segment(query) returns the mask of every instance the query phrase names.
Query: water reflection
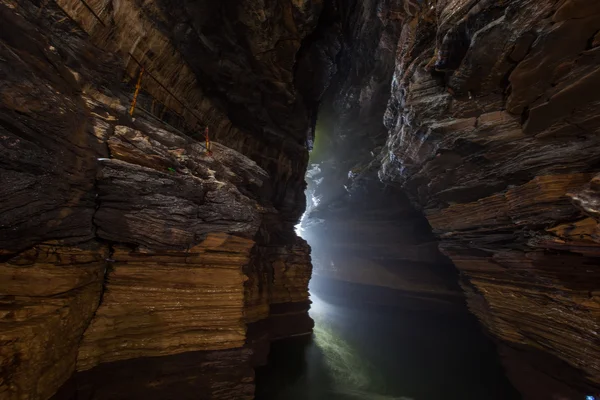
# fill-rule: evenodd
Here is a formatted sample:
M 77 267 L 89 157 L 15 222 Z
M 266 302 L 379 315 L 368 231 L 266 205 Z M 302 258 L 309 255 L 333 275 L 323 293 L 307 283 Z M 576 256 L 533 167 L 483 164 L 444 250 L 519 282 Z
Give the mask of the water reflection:
M 315 321 L 315 330 L 311 341 L 288 340 L 273 343 L 269 365 L 257 370 L 257 399 L 303 400 L 308 399 L 361 400 L 460 400 L 482 398 L 489 400 L 507 400 L 520 398 L 505 378 L 494 348 L 467 314 L 458 316 L 421 311 L 413 312 L 400 309 L 360 305 L 360 300 L 348 303 L 323 297 L 313 292 L 311 316 Z
M 483 335 L 475 321 L 466 313 L 435 312 L 422 308 L 417 311 L 408 311 L 397 306 L 391 307 L 367 305 L 368 294 L 358 291 L 343 291 L 334 296 L 335 288 L 327 286 L 325 291 L 313 292 L 311 315 L 316 324 L 313 335 L 278 341 L 272 344 L 268 365 L 256 371 L 256 398 L 266 400 L 467 400 L 471 399 L 508 400 L 519 398 L 507 381 L 498 362 L 495 349 Z M 118 400 L 224 399 L 251 398 L 254 391 L 250 349 L 243 348 L 211 352 L 195 352 L 163 357 L 136 359 L 101 365 L 91 370 L 76 374 L 55 396 L 54 400 Z
M 333 305 L 326 302 L 315 294 L 311 296 L 313 303 L 310 316 L 315 320 L 314 339 L 315 344 L 323 354 L 327 366 L 333 381 L 333 385 L 331 389 L 333 393 L 351 398 L 370 400 L 412 400 L 407 397 L 400 397 L 370 392 L 370 388 L 380 388 L 384 386 L 383 378 L 367 357 L 363 355 L 349 343 L 340 336 L 332 324 L 328 324 L 329 321 L 338 319 L 342 316 L 336 314 L 341 313 L 339 309 Z

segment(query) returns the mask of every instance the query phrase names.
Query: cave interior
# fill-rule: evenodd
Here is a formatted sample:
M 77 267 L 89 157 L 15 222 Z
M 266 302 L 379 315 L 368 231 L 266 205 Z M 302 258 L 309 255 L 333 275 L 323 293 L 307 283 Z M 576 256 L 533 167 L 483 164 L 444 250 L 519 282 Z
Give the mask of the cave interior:
M 0 0 L 0 400 L 317 399 L 429 400 L 446 399 L 600 400 L 600 1 L 588 0 Z

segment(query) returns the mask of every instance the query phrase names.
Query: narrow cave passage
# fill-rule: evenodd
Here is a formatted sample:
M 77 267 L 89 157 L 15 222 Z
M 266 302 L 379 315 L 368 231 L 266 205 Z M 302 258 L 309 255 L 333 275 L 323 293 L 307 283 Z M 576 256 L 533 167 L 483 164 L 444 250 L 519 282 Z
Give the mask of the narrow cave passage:
M 373 176 L 359 183 L 351 171 L 344 171 L 353 152 L 341 153 L 325 117 L 317 123 L 316 138 L 307 173 L 307 209 L 296 229 L 312 248 L 313 273 L 310 284 L 311 306 L 310 315 L 316 323 L 312 336 L 279 341 L 272 344 L 268 365 L 257 370 L 257 399 L 374 399 L 454 399 L 459 400 L 480 398 L 504 400 L 521 398 L 506 377 L 494 344 L 483 333 L 475 318 L 468 312 L 458 285 L 458 273 L 452 264 L 437 251 L 437 244 L 425 219 L 410 204 L 400 191 L 379 184 Z
M 272 400 L 385 399 L 600 400 L 600 0 L 0 0 L 0 400 Z

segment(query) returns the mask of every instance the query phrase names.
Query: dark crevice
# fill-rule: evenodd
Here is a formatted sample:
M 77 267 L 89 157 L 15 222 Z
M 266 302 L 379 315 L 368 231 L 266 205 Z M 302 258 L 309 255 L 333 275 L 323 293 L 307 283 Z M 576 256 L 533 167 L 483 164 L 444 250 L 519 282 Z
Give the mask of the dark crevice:
M 599 30 L 595 31 L 593 35 L 587 40 L 587 43 L 585 49 L 588 50 L 595 48 L 594 42 L 596 38 L 600 32 L 600 28 Z
M 530 110 L 529 106 L 526 106 L 522 112 L 520 122 L 523 127 L 527 122 L 529 118 L 529 114 Z

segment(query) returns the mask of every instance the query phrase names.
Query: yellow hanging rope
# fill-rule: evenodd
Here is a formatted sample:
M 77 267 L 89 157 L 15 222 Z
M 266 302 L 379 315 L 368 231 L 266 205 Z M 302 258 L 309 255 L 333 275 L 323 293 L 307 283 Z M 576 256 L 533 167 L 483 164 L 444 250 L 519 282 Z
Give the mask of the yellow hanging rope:
M 142 78 L 145 71 L 144 67 L 138 62 L 140 66 L 140 73 L 137 82 L 129 114 L 133 116 L 142 82 Z M 209 129 L 208 125 L 205 129 L 205 134 L 206 152 L 210 157 L 212 154 L 211 147 L 211 142 L 209 136 Z M 164 115 L 167 110 L 167 107 L 165 103 L 159 119 L 162 120 Z M 151 109 L 153 114 L 154 105 L 157 100 L 153 98 Z M 176 98 L 177 102 L 178 101 L 186 108 L 185 104 L 181 102 Z M 171 97 L 171 93 L 165 88 L 165 89 Z M 155 81 L 156 79 L 150 75 Z M 161 86 L 160 82 L 156 81 Z
M 144 72 L 144 68 L 145 67 L 141 66 L 140 73 L 136 86 L 136 87 L 130 110 L 129 112 L 132 117 L 133 115 L 137 101 L 137 98 L 141 87 L 142 77 Z
M 209 137 L 209 129 L 207 126 L 205 129 L 206 151 L 209 155 L 212 155 L 211 147 L 211 143 Z

